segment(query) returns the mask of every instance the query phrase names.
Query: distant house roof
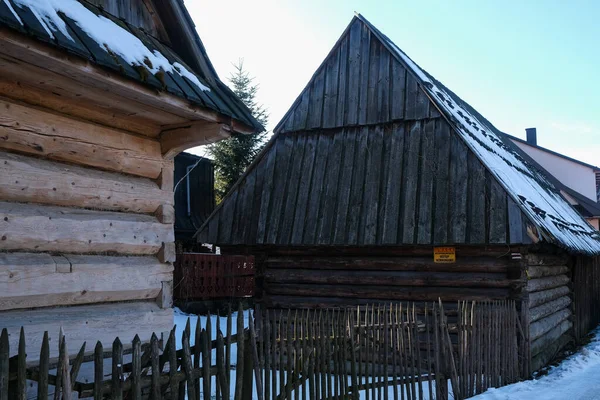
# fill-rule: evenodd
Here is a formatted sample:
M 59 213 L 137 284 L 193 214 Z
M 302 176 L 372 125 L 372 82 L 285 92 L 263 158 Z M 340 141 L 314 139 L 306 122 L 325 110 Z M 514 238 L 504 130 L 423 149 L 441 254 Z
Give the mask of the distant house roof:
M 85 1 L 71 0 L 2 0 L 0 4 L 0 26 L 8 27 L 27 34 L 43 42 L 57 47 L 64 51 L 89 60 L 100 66 L 116 71 L 129 78 L 188 100 L 194 104 L 211 109 L 241 122 L 257 131 L 265 130 L 252 116 L 247 107 L 220 81 L 205 52 L 204 48 L 182 3 L 178 2 L 173 5 L 182 9 L 185 16 L 176 23 L 188 25 L 193 32 L 196 58 L 203 58 L 196 64 L 206 66 L 206 71 L 201 71 L 199 67 L 192 69 L 171 47 L 144 31 Z M 198 61 L 187 57 L 192 62 Z M 180 42 L 185 39 L 177 38 Z
M 592 165 L 571 157 L 565 155 L 560 153 L 535 144 L 530 143 L 525 140 L 509 134 L 503 133 L 510 139 L 524 144 L 535 148 L 548 153 L 562 158 L 581 165 L 592 169 L 596 171 L 600 172 L 600 167 Z
M 198 239 L 218 244 L 309 245 L 396 245 L 450 243 L 527 243 L 526 235 L 513 235 L 523 218 L 537 233 L 540 240 L 560 246 L 574 253 L 600 254 L 600 235 L 562 196 L 550 177 L 506 136 L 469 105 L 417 65 L 388 38 L 358 14 L 277 127 L 269 146 L 199 230 Z M 466 225 L 468 234 L 453 234 Z M 485 236 L 498 228 L 497 237 Z M 403 237 L 396 231 L 402 223 Z

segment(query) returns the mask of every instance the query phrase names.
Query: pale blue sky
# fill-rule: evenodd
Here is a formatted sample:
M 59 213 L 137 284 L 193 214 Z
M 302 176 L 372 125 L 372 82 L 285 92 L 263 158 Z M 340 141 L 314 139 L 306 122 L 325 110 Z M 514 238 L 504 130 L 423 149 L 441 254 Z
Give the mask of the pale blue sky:
M 538 127 L 538 144 L 595 165 L 600 165 L 600 80 L 596 75 L 600 70 L 600 1 L 531 0 L 527 1 L 456 1 L 262 0 L 247 1 L 233 0 L 208 1 L 188 0 L 186 2 L 210 57 L 223 80 L 231 73 L 231 62 L 244 57 L 246 67 L 261 85 L 259 100 L 269 108 L 271 115 L 270 128 L 274 127 L 303 88 L 357 11 L 361 13 L 390 38 L 416 62 L 473 106 L 501 130 L 525 138 L 524 128 Z

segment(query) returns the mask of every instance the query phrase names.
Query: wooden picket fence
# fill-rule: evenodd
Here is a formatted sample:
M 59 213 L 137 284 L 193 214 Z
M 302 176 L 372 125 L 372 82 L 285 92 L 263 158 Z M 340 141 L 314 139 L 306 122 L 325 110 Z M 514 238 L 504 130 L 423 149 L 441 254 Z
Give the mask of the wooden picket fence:
M 518 316 L 513 300 L 486 303 L 460 302 L 452 311 L 444 309 L 443 303 L 415 304 L 396 304 L 361 307 L 351 310 L 267 310 L 257 313 L 259 363 L 261 372 L 259 384 L 265 400 L 290 399 L 359 399 L 361 391 L 366 399 L 447 399 L 450 392 L 455 400 L 474 396 L 492 387 L 498 387 L 518 381 L 521 377 L 521 365 L 523 336 L 519 337 Z
M 441 303 L 374 305 L 349 309 L 305 310 L 256 310 L 254 317 L 245 319 L 241 309 L 236 316 L 236 334 L 232 333 L 234 316 L 228 313 L 224 335 L 219 322 L 213 339 L 211 318 L 207 318 L 204 326 L 198 322 L 193 333 L 189 319 L 183 331 L 181 349 L 176 349 L 176 332 L 174 327 L 163 347 L 155 334 L 145 345 L 135 336 L 128 355 L 118 337 L 107 351 L 99 341 L 92 353 L 86 354 L 84 344 L 75 358 L 69 360 L 65 336 L 59 339 L 59 358 L 50 359 L 48 334 L 43 337 L 39 361 L 28 364 L 23 329 L 16 355 L 11 358 L 6 328 L 0 336 L 0 399 L 26 399 L 28 380 L 37 382 L 37 398 L 71 399 L 75 391 L 79 398 L 112 399 L 171 399 L 212 400 L 231 399 L 242 400 L 359 399 L 395 399 L 462 399 L 520 380 L 521 351 L 517 313 L 513 301 L 485 303 L 461 302 L 451 309 Z M 88 383 L 79 378 L 82 363 L 93 362 L 94 378 Z M 105 358 L 110 364 L 110 374 L 105 377 Z M 124 363 L 124 356 L 131 357 L 131 362 Z

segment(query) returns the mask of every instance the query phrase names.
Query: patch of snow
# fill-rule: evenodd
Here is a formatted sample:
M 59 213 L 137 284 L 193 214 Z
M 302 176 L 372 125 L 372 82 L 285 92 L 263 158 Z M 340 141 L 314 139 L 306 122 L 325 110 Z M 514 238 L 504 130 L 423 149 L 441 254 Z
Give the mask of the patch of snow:
M 163 54 L 156 50 L 151 50 L 143 44 L 141 40 L 106 17 L 96 15 L 76 0 L 12 0 L 20 7 L 26 7 L 31 10 L 51 37 L 54 38 L 53 32 L 59 31 L 68 38 L 73 40 L 64 21 L 58 13 L 61 12 L 76 23 L 88 36 L 99 44 L 104 50 L 118 55 L 132 65 L 146 67 L 153 75 L 162 70 L 166 72 L 176 73 L 187 78 L 203 91 L 210 91 L 208 87 L 201 83 L 199 78 L 178 62 L 171 64 Z
M 594 331 L 595 338 L 590 343 L 577 353 L 568 358 L 556 367 L 552 367 L 549 374 L 538 379 L 521 382 L 496 389 L 491 389 L 480 395 L 472 398 L 479 400 L 521 400 L 538 399 L 551 400 L 574 399 L 583 400 L 600 399 L 600 351 L 600 328 Z
M 458 103 L 441 87 L 433 80 L 399 48 L 386 37 L 388 43 L 422 82 L 425 89 L 434 100 L 447 114 L 455 124 L 458 132 L 465 142 L 502 184 L 525 213 L 540 229 L 542 237 L 552 243 L 557 242 L 568 248 L 581 252 L 595 254 L 600 253 L 600 233 L 587 223 L 575 209 L 567 202 L 547 179 L 526 162 L 515 150 L 505 144 L 492 128 L 472 114 L 464 107 Z
M 12 5 L 9 1 L 10 0 L 3 0 L 7 7 L 20 24 L 23 25 L 23 23 L 21 19 L 14 9 Z

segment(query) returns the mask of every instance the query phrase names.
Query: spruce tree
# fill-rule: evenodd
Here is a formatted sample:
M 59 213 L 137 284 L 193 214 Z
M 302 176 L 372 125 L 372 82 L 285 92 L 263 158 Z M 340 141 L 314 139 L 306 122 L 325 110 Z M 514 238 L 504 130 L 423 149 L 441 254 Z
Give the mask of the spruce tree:
M 256 156 L 261 150 L 265 143 L 266 131 L 254 134 L 239 134 L 211 145 L 207 148 L 215 167 L 215 190 L 217 203 L 219 203 L 252 162 Z M 266 126 L 268 119 L 268 113 L 262 104 L 257 103 L 256 98 L 259 86 L 244 68 L 242 58 L 234 66 L 235 70 L 229 78 L 232 90 L 244 103 L 248 107 L 252 114 L 261 125 Z

